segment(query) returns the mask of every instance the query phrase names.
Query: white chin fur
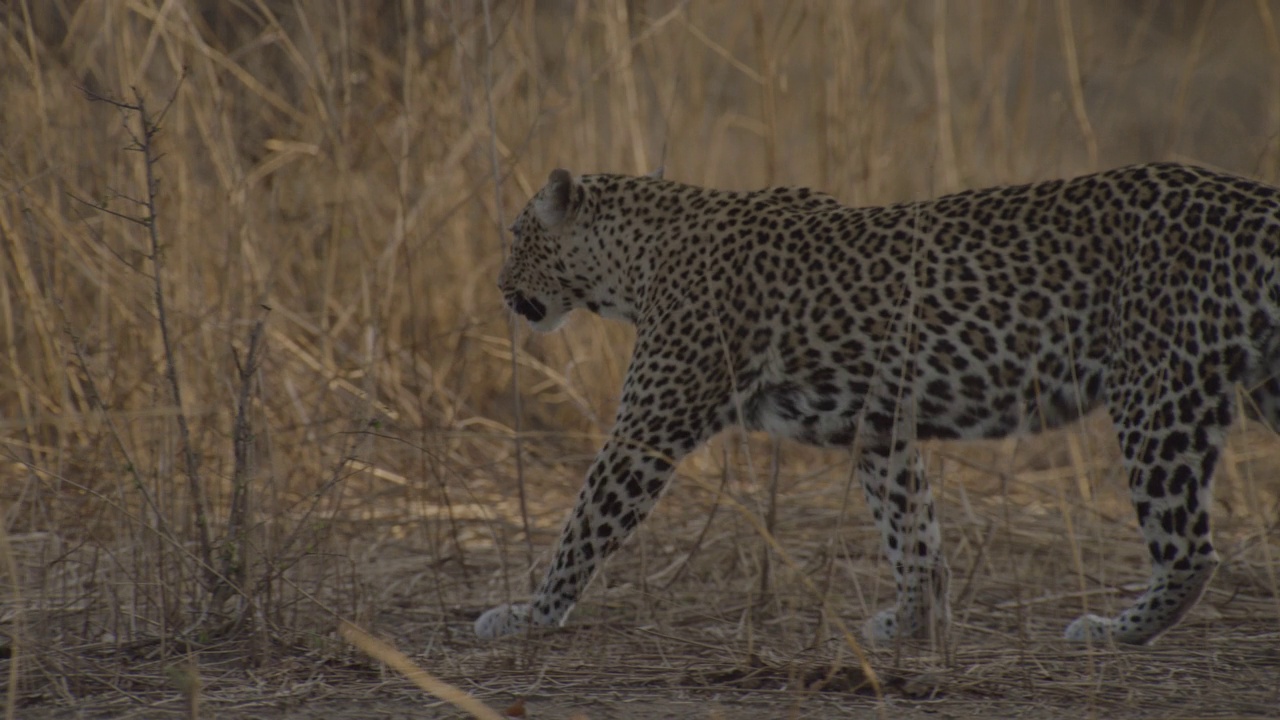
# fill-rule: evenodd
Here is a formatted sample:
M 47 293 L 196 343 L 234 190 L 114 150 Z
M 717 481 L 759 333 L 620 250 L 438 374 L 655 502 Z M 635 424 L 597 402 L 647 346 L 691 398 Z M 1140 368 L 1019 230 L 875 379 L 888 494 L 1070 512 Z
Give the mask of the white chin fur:
M 541 333 L 550 333 L 562 327 L 567 319 L 568 313 L 553 315 L 549 315 L 536 322 L 529 321 L 530 327 L 535 331 Z

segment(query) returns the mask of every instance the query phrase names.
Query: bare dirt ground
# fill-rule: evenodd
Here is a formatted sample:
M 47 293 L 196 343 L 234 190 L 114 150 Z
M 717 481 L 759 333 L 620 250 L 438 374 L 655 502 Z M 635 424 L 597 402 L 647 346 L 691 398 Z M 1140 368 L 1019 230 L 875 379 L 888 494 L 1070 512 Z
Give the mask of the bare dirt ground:
M 932 462 L 940 477 L 953 582 L 954 628 L 941 642 L 864 649 L 880 687 L 871 684 L 845 631 L 858 638 L 857 623 L 890 597 L 891 589 L 860 500 L 844 507 L 845 472 L 839 457 L 801 477 L 783 478 L 774 534 L 784 552 L 767 554 L 749 506 L 761 497 L 748 483 L 729 480 L 722 491 L 697 476 L 699 458 L 636 542 L 621 551 L 564 629 L 496 642 L 473 638 L 470 621 L 504 594 L 504 575 L 519 596 L 522 546 L 470 550 L 426 564 L 418 542 L 365 535 L 349 546 L 376 613 L 360 620 L 426 670 L 502 711 L 522 697 L 527 718 L 693 718 L 952 717 L 1069 718 L 1268 717 L 1280 710 L 1280 605 L 1275 594 L 1275 483 L 1249 480 L 1270 465 L 1275 441 L 1257 433 L 1237 433 L 1236 464 L 1220 485 L 1217 540 L 1226 562 L 1201 604 L 1183 624 L 1151 647 L 1085 647 L 1057 639 L 1065 625 L 1082 610 L 1112 612 L 1136 595 L 1145 579 L 1145 557 L 1124 496 L 1116 484 L 1076 485 L 1073 469 L 1018 467 L 1020 452 L 1001 445 L 939 447 Z M 192 652 L 190 663 L 157 660 L 158 647 L 139 648 L 133 664 L 101 652 L 96 691 L 84 686 L 69 706 L 52 690 L 27 696 L 21 718 L 188 717 L 187 677 L 198 676 L 202 716 L 225 718 L 450 718 L 464 715 L 331 635 L 268 650 L 269 662 L 250 667 L 245 660 L 263 653 L 242 641 Z M 538 552 L 550 545 L 571 490 L 567 482 L 532 501 Z M 1019 472 L 1002 480 L 971 468 L 1001 457 Z M 1076 431 L 1036 441 L 1033 465 L 1069 437 L 1087 437 Z M 1256 503 L 1232 505 L 1247 493 Z M 824 622 L 822 597 L 833 614 Z

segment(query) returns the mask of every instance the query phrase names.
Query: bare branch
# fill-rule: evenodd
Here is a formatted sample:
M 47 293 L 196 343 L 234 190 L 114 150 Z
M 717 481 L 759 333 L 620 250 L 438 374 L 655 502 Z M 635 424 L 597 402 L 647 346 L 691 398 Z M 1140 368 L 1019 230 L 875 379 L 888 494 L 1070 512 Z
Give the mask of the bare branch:
M 143 199 L 125 198 L 145 208 L 145 217 L 138 217 L 110 210 L 104 205 L 73 198 L 105 214 L 115 216 L 146 228 L 152 265 L 153 293 L 165 360 L 165 373 L 176 412 L 175 417 L 179 432 L 181 456 L 188 483 L 197 534 L 197 546 L 205 587 L 211 590 L 227 582 L 214 566 L 211 534 L 204 487 L 184 405 L 167 307 L 167 298 L 164 287 L 164 261 L 157 220 L 159 216 L 157 199 L 159 182 L 155 172 L 159 157 L 155 150 L 154 139 L 161 128 L 149 113 L 145 99 L 137 88 L 133 88 L 135 102 L 129 103 L 80 87 L 91 101 L 104 103 L 116 108 L 121 112 L 125 129 L 135 144 L 127 149 L 142 153 L 146 190 Z M 141 132 L 135 131 L 129 121 L 136 115 Z M 177 93 L 177 88 L 165 106 L 167 111 Z
M 79 197 L 73 193 L 68 192 L 67 195 L 73 200 L 89 207 L 100 213 L 116 217 L 135 224 L 145 226 L 150 222 L 147 218 L 118 212 L 110 209 L 105 204 L 89 201 Z M 145 202 L 139 204 L 146 206 Z

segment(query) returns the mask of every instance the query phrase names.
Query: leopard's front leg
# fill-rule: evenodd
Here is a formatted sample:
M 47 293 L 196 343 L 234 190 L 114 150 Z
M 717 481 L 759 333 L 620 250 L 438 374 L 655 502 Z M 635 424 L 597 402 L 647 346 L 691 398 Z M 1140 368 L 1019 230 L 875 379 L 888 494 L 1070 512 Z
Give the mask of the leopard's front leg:
M 557 626 L 563 623 L 600 566 L 650 513 L 670 479 L 678 453 L 672 448 L 650 448 L 616 435 L 608 440 L 591 467 L 572 514 L 562 531 L 554 559 L 529 604 L 501 605 L 484 613 L 475 623 L 475 631 L 481 638 L 493 638 L 522 631 L 527 626 Z
M 650 513 L 671 479 L 675 464 L 722 428 L 718 404 L 729 392 L 718 384 L 724 378 L 700 376 L 693 371 L 663 378 L 665 385 L 682 389 L 679 394 L 658 393 L 664 383 L 651 380 L 666 373 L 659 359 L 671 353 L 671 344 L 687 342 L 687 337 L 671 336 L 656 337 L 642 331 L 638 336 L 634 358 L 626 380 L 614 429 L 590 468 L 572 514 L 563 529 L 552 562 L 529 603 L 503 605 L 485 612 L 475 623 L 476 634 L 485 639 L 517 633 L 529 626 L 561 626 L 600 566 Z

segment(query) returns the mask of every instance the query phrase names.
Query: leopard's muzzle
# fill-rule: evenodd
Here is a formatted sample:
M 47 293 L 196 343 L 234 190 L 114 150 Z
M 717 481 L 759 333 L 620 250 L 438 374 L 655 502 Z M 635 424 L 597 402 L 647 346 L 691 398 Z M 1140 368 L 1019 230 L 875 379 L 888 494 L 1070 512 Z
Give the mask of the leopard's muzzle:
M 546 306 L 541 302 L 536 299 L 527 298 L 518 291 L 508 297 L 508 302 L 510 306 L 515 312 L 524 317 L 531 322 L 536 322 L 540 321 L 546 317 Z

